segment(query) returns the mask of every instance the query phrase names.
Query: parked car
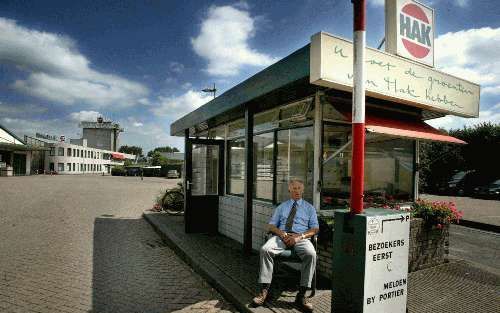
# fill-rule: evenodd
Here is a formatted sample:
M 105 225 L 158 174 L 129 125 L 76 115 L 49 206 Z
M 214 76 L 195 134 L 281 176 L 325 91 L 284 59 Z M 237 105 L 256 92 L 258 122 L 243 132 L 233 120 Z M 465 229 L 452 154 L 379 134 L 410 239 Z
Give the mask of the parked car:
M 167 173 L 167 178 L 179 178 L 180 176 L 178 171 L 176 170 L 169 170 Z
M 473 177 L 475 173 L 474 171 L 459 171 L 450 178 L 447 183 L 442 186 L 440 191 L 444 193 L 444 194 L 453 195 L 463 196 L 472 192 L 473 188 L 477 186 L 472 186 L 471 184 L 473 180 Z
M 474 194 L 476 197 L 483 198 L 488 198 L 499 199 L 500 201 L 500 179 L 498 179 L 489 184 L 474 188 Z
M 441 189 L 442 192 L 449 195 L 466 196 L 470 196 L 474 194 L 476 186 L 477 187 L 486 185 L 493 180 L 492 174 L 473 170 L 468 171 L 462 171 L 458 172 L 450 178 L 450 179 Z

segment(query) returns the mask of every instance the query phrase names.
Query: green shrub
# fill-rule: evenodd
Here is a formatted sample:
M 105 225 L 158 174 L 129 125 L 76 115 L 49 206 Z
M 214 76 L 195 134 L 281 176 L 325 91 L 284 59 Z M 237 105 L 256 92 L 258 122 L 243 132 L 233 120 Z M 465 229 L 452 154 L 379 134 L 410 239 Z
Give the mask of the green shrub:
M 125 168 L 122 166 L 116 166 L 111 169 L 111 175 L 114 176 L 125 176 L 126 174 Z

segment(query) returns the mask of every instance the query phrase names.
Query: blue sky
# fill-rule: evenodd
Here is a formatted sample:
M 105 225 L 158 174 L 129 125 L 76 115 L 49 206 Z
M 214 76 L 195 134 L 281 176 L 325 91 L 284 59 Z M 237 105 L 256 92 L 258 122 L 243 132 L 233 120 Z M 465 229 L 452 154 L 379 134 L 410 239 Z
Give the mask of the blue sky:
M 121 138 L 121 144 L 140 145 L 147 151 L 156 146 L 171 145 L 182 148 L 182 139 L 169 136 L 170 122 L 208 101 L 210 96 L 199 91 L 215 82 L 219 94 L 309 42 L 311 35 L 323 30 L 347 38 L 352 38 L 352 6 L 350 1 L 188 1 L 19 1 L 1 0 L 0 5 L 0 123 L 21 136 L 38 132 L 75 137 L 79 135 L 78 121 L 102 115 L 118 122 L 126 129 Z M 481 110 L 479 119 L 448 117 L 430 122 L 436 127 L 456 128 L 484 121 L 500 122 L 500 10 L 496 1 L 449 0 L 421 1 L 436 9 L 436 67 L 448 72 L 481 84 Z M 384 36 L 383 0 L 368 0 L 368 22 L 367 43 L 375 48 Z

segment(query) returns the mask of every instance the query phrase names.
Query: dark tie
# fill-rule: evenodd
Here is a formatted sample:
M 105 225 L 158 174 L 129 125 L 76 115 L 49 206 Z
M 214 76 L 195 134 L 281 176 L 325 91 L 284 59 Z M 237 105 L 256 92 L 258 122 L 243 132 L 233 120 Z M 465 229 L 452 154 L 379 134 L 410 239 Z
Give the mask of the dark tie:
M 290 212 L 286 222 L 285 229 L 289 233 L 292 229 L 293 222 L 297 211 L 297 201 L 294 201 Z

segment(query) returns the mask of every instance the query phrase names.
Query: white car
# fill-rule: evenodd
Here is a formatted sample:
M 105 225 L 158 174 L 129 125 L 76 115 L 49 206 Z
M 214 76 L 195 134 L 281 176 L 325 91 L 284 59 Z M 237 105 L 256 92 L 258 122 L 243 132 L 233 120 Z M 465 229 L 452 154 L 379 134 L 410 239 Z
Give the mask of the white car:
M 178 171 L 176 170 L 169 170 L 167 173 L 167 178 L 179 178 L 180 176 Z

